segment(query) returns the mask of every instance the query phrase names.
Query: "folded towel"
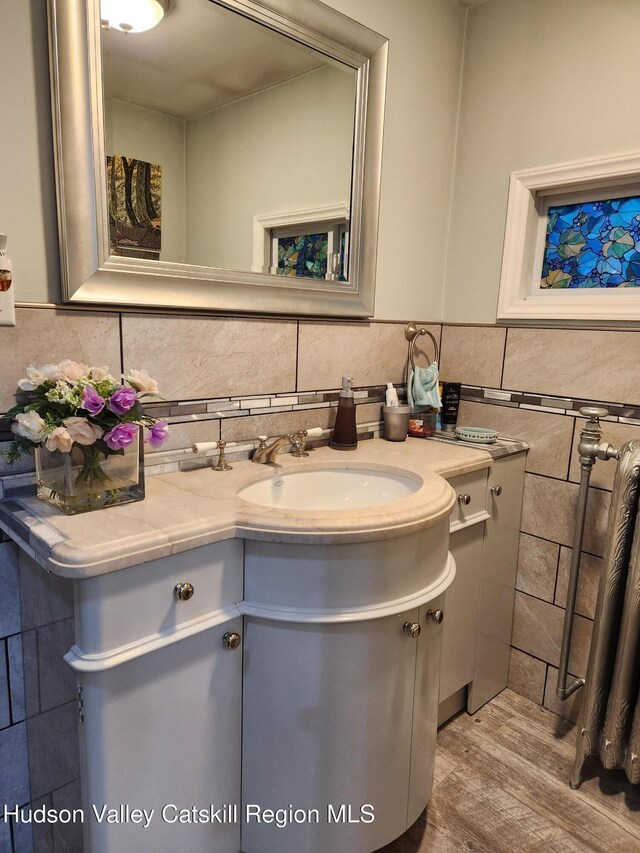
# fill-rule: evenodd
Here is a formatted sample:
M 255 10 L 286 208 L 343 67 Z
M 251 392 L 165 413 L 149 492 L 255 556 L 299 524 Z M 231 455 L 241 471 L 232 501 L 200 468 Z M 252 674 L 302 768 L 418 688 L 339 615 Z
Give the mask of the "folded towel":
M 430 409 L 441 409 L 441 402 L 438 385 L 439 377 L 438 365 L 435 361 L 427 368 L 417 367 L 410 369 L 407 384 L 408 403 L 412 412 L 420 412 Z

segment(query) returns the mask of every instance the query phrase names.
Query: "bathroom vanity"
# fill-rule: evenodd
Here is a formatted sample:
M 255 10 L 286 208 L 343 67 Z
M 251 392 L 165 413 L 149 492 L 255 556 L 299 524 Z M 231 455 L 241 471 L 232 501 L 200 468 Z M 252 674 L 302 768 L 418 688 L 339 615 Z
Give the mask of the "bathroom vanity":
M 504 445 L 493 452 L 420 439 L 397 445 L 373 439 L 347 455 L 322 447 L 303 460 L 283 455 L 276 466 L 240 462 L 225 474 L 208 469 L 149 478 L 145 501 L 69 518 L 31 497 L 13 497 L 0 504 L 0 525 L 22 547 L 21 577 L 30 584 L 45 570 L 74 587 L 75 641 L 65 658 L 77 679 L 86 853 L 131 850 L 233 853 L 325 853 L 330 850 L 370 853 L 402 834 L 424 810 L 432 788 L 437 717 L 465 700 L 477 707 L 505 686 L 516 557 L 505 543 L 518 528 L 523 462 L 522 445 Z M 140 822 L 98 822 L 93 809 L 124 805 L 154 814 Z M 442 681 L 438 695 L 443 636 Z

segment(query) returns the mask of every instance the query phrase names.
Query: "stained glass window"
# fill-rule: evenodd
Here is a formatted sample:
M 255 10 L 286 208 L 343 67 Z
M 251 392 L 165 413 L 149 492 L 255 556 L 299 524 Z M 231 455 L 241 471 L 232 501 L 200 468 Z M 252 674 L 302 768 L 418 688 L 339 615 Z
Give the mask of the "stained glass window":
M 636 196 L 549 207 L 547 215 L 547 232 L 541 279 L 541 288 L 599 288 L 640 287 L 640 197 Z
M 314 234 L 305 234 L 278 238 L 278 259 L 277 274 L 288 276 L 299 276 L 320 279 L 324 279 L 327 272 L 328 246 L 328 232 Z

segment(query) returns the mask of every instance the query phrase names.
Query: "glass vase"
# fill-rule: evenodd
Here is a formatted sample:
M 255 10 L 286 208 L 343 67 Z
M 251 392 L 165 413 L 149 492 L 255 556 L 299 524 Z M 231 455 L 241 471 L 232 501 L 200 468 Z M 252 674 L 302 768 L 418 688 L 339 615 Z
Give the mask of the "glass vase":
M 107 455 L 93 446 L 73 445 L 70 453 L 50 451 L 43 447 L 35 449 L 36 477 L 36 493 L 38 498 L 70 515 L 144 499 L 144 475 L 139 441 L 135 441 L 121 452 Z

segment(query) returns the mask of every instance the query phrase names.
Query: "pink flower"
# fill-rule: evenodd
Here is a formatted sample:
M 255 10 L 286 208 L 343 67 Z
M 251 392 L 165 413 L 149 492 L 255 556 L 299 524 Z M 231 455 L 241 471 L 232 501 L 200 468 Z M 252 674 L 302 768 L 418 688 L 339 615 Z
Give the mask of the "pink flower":
M 112 412 L 120 416 L 124 414 L 132 408 L 137 399 L 137 393 L 134 388 L 127 386 L 122 386 L 110 397 L 108 405 Z
M 101 438 L 103 431 L 99 426 L 93 424 L 83 417 L 71 417 L 64 420 L 64 425 L 72 439 L 76 443 L 80 445 L 87 446 L 94 444 L 97 439 Z
M 64 453 L 68 453 L 71 451 L 73 444 L 73 440 L 69 432 L 66 428 L 61 426 L 54 429 L 47 436 L 45 442 L 46 450 L 53 451 L 57 450 Z
M 114 451 L 126 448 L 133 443 L 137 435 L 139 427 L 135 424 L 125 423 L 123 424 L 118 424 L 103 436 L 103 439 L 109 448 Z
M 155 449 L 161 446 L 165 442 L 168 437 L 168 421 L 164 419 L 162 420 L 158 420 L 149 430 L 147 436 L 147 441 L 150 446 Z
M 97 415 L 102 411 L 105 405 L 105 400 L 91 385 L 87 384 L 84 388 L 80 408 L 88 412 L 92 415 Z

